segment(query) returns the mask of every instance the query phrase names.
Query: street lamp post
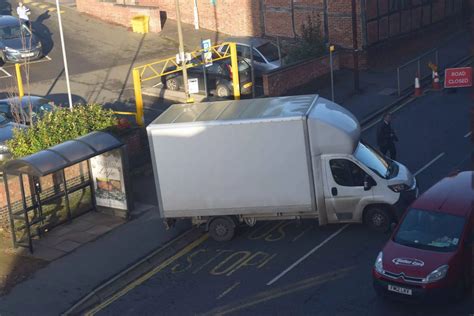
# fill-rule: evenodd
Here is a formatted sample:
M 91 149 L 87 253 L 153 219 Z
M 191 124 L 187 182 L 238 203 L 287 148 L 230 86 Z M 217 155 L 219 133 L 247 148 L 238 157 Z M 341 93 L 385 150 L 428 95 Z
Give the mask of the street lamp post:
M 353 0 L 351 2 L 352 9 L 352 26 L 353 48 L 353 58 L 354 84 L 354 88 L 356 92 L 360 90 L 359 81 L 359 70 L 358 49 L 358 41 L 357 36 L 358 38 L 357 25 L 356 2 L 357 1 Z
M 181 20 L 180 15 L 179 0 L 175 0 L 176 10 L 176 14 L 178 31 L 179 47 L 179 54 L 182 66 L 183 77 L 185 93 L 187 102 L 193 102 L 189 93 L 188 80 L 186 65 L 186 60 L 184 50 L 183 33 L 182 35 Z
M 72 99 L 70 86 L 68 69 L 67 62 L 66 52 L 65 48 L 63 31 L 62 26 L 61 13 L 60 9 L 59 0 L 56 0 L 56 4 L 58 17 L 59 28 L 60 34 L 61 43 L 63 59 L 64 66 L 65 72 L 66 82 L 68 94 L 68 97 L 69 107 L 71 111 L 73 106 L 72 102 Z

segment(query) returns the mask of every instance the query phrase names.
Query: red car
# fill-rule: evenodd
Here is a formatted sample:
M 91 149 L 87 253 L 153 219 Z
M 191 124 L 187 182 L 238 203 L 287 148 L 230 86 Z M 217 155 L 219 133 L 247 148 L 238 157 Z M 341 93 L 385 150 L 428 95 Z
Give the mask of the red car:
M 378 294 L 390 297 L 423 299 L 438 298 L 444 299 L 448 297 L 460 298 L 472 287 L 474 242 L 474 172 L 463 172 L 442 180 L 429 189 L 414 202 L 405 213 L 390 239 L 378 255 L 372 271 L 374 288 Z

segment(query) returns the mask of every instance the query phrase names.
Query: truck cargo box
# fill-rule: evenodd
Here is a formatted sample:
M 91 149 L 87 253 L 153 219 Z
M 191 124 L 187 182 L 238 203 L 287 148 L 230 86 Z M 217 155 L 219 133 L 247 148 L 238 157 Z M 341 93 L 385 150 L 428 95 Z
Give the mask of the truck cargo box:
M 147 127 L 161 216 L 165 218 L 186 217 L 285 212 L 315 212 L 314 183 L 312 177 L 310 149 L 307 130 L 306 117 L 318 99 L 316 95 L 263 99 L 258 99 L 173 105 Z

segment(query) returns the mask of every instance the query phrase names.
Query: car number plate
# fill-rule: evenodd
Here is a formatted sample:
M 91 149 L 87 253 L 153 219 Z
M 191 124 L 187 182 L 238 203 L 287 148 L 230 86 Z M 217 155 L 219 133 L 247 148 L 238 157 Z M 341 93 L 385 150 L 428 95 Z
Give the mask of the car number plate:
M 410 289 L 405 288 L 397 286 L 392 285 L 388 285 L 388 290 L 394 292 L 406 295 L 412 295 L 412 290 Z
M 34 56 L 34 53 L 22 53 L 21 56 L 23 58 L 27 57 L 31 57 Z

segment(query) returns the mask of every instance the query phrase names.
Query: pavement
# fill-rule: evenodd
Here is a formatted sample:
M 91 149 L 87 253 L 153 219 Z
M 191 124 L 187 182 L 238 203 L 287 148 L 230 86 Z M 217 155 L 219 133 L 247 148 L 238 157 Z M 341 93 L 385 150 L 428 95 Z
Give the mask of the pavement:
M 93 241 L 77 247 L 69 253 L 52 262 L 29 279 L 19 284 L 7 295 L 0 298 L 0 315 L 57 315 L 62 313 L 97 287 L 147 255 L 189 229 L 191 224 L 181 221 L 173 230 L 165 230 L 158 213 L 152 176 L 149 171 L 134 177 L 132 186 L 138 203 L 147 204 L 132 220 L 120 225 Z M 336 73 L 335 87 L 336 101 L 349 109 L 360 121 L 398 100 L 398 96 L 394 93 L 396 78 L 393 67 L 380 67 L 374 70 L 361 71 L 361 91 L 356 94 L 352 86 L 352 72 L 343 70 Z M 77 66 L 71 77 L 74 86 L 82 97 L 87 96 L 86 101 L 94 100 L 98 102 L 114 102 L 123 97 L 123 92 L 130 86 L 130 78 L 125 75 L 131 66 L 128 59 L 128 64 L 114 65 L 105 69 L 83 72 Z M 458 32 L 439 48 L 439 56 L 442 67 L 467 55 L 469 47 L 468 32 Z M 31 90 L 40 93 L 64 93 L 66 86 L 55 78 L 51 78 L 31 83 Z M 320 80 L 292 92 L 296 93 L 318 93 L 326 97 L 330 96 L 330 89 L 326 83 Z M 167 105 L 151 103 L 147 121 L 161 112 Z M 191 30 L 185 29 L 185 39 L 190 41 L 188 45 L 197 47 L 199 41 Z M 171 29 L 163 31 L 161 41 L 167 42 L 166 36 L 176 36 Z M 124 28 L 106 25 L 109 32 L 125 32 Z M 135 44 L 140 43 L 139 37 L 135 37 Z M 210 32 L 204 36 L 218 36 Z M 412 52 L 414 57 L 422 52 Z M 133 58 L 132 65 L 137 61 Z M 171 50 L 165 52 L 168 56 Z M 119 47 L 124 44 L 116 43 Z

